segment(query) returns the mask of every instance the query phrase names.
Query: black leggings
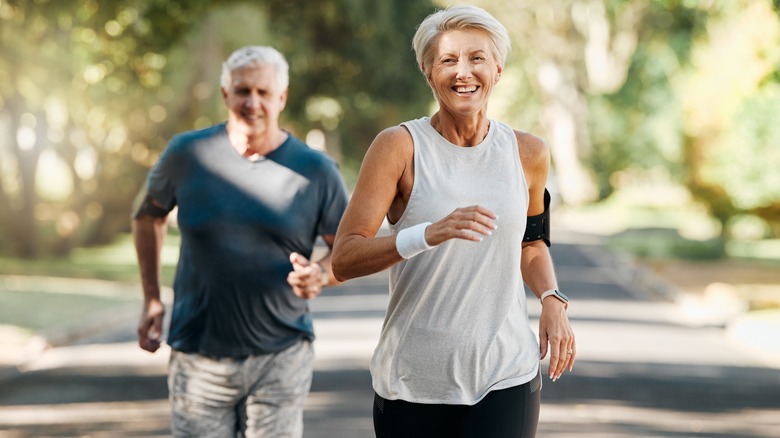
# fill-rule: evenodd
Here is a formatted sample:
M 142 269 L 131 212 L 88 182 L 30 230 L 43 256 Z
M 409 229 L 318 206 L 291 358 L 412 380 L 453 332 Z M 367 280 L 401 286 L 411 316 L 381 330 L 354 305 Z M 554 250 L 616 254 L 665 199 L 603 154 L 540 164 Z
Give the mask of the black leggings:
M 541 376 L 537 375 L 535 379 L 523 385 L 506 389 L 489 392 L 487 396 L 474 406 L 413 403 L 401 400 L 386 400 L 376 394 L 373 409 L 374 427 L 376 438 L 435 438 L 439 437 L 454 438 L 535 438 L 539 415 Z

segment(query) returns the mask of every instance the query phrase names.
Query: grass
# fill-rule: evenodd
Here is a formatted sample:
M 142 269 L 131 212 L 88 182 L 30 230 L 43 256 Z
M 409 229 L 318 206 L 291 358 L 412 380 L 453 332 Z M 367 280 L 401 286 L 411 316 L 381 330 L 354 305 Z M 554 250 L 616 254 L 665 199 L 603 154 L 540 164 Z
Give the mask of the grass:
M 559 213 L 559 218 L 570 228 L 604 236 L 606 245 L 614 250 L 647 260 L 712 260 L 733 259 L 780 265 L 780 239 L 744 240 L 723 241 L 720 236 L 721 225 L 709 216 L 702 207 L 681 196 L 671 194 L 665 195 L 663 189 L 654 189 L 651 196 L 639 189 L 625 189 L 602 202 L 577 208 L 563 207 Z
M 112 244 L 104 246 L 87 248 L 77 248 L 67 257 L 48 257 L 32 260 L 4 257 L 0 257 L 0 275 L 39 276 L 46 276 L 70 278 L 85 278 L 134 283 L 140 282 L 136 255 L 131 235 L 125 234 L 118 237 Z M 162 280 L 164 285 L 171 285 L 173 278 L 178 254 L 180 239 L 177 234 L 169 233 L 165 240 L 162 255 Z
M 751 240 L 747 239 L 724 242 L 720 237 L 720 225 L 712 219 L 699 207 L 683 197 L 668 196 L 661 191 L 654 191 L 655 202 L 646 202 L 650 198 L 630 189 L 611 197 L 607 201 L 579 208 L 562 208 L 553 215 L 553 227 L 557 220 L 568 228 L 602 236 L 602 242 L 613 251 L 628 255 L 637 264 L 644 267 L 673 286 L 688 293 L 706 295 L 715 286 L 745 300 L 751 309 L 780 308 L 780 239 Z
M 2 337 L 0 348 L 5 344 L 22 343 L 36 334 L 53 334 L 57 331 L 82 322 L 83 318 L 99 313 L 127 307 L 137 302 L 139 313 L 142 297 L 137 262 L 130 234 L 121 236 L 109 246 L 76 249 L 67 258 L 43 258 L 35 260 L 26 260 L 6 257 L 0 258 L 0 330 Z M 162 280 L 164 287 L 172 284 L 178 254 L 179 236 L 170 232 L 165 241 L 162 256 Z
M 23 290 L 0 290 L 0 300 L 4 304 L 0 310 L 0 320 L 3 324 L 19 327 L 32 332 L 42 332 L 70 325 L 80 321 L 87 315 L 109 310 L 118 306 L 135 301 L 139 302 L 139 313 L 141 295 L 139 291 L 134 298 L 129 295 L 121 296 L 93 296 L 82 294 L 66 294 L 49 291 Z

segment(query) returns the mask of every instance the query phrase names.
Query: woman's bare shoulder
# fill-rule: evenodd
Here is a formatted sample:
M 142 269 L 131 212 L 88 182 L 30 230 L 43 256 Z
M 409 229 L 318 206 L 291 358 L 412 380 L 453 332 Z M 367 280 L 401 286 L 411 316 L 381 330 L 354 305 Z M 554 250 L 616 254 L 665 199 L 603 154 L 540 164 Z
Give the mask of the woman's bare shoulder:
M 542 138 L 526 132 L 515 130 L 521 162 L 534 166 L 546 166 L 549 164 L 550 152 L 546 143 Z
M 413 152 L 413 141 L 411 135 L 407 129 L 399 125 L 386 128 L 378 133 L 367 151 L 366 158 L 378 160 L 387 163 L 387 161 L 396 162 L 405 162 L 412 158 Z
M 412 145 L 412 139 L 411 135 L 407 129 L 401 125 L 397 125 L 386 128 L 378 133 L 373 143 L 395 147 L 404 147 Z

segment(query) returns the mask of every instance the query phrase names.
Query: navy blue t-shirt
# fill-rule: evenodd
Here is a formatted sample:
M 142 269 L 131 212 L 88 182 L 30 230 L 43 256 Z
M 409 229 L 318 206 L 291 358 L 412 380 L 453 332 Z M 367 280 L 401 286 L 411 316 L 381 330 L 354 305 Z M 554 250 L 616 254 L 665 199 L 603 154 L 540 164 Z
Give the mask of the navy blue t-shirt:
M 335 234 L 349 198 L 336 162 L 325 154 L 312 149 L 291 135 L 279 148 L 257 161 L 248 160 L 236 151 L 230 143 L 224 123 L 202 130 L 183 133 L 173 138 L 150 173 L 148 179 L 148 194 L 168 210 L 178 206 L 178 222 L 182 240 L 174 287 L 174 300 L 168 343 L 175 350 L 217 356 L 243 356 L 281 351 L 303 338 L 314 339 L 312 321 L 307 302 L 294 294 L 286 279 L 292 267 L 288 257 L 293 251 L 310 258 L 318 235 Z

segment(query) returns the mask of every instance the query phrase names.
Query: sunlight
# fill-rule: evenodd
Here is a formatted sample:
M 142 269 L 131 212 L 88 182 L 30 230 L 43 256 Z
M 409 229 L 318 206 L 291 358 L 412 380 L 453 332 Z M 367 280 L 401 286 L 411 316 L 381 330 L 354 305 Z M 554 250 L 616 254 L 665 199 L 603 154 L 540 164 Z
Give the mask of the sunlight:
M 36 192 L 43 198 L 54 201 L 61 200 L 65 200 L 72 192 L 74 188 L 73 180 L 67 163 L 51 148 L 46 148 L 40 155 L 36 177 Z

